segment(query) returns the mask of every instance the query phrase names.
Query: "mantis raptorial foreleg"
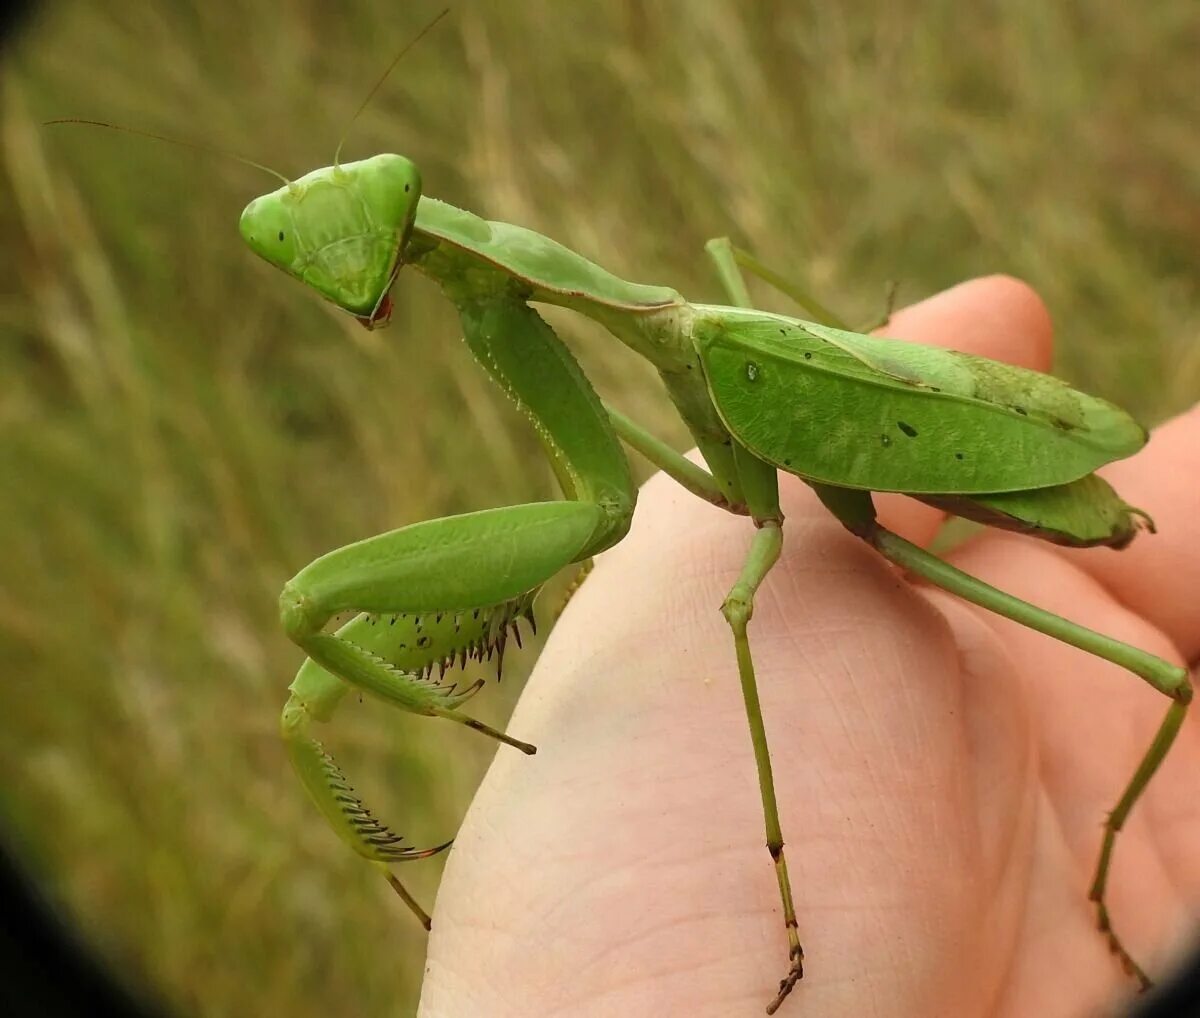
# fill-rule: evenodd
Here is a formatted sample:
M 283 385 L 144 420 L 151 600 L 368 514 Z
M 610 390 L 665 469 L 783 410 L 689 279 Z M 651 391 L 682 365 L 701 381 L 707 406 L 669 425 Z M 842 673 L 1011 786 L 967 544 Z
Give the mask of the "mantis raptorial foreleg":
M 721 489 L 716 479 L 702 467 L 681 455 L 663 441 L 620 411 L 605 402 L 604 406 L 614 430 L 624 442 L 694 495 L 720 508 L 739 514 L 750 512 L 745 505 L 731 501 Z M 592 561 L 588 560 L 582 566 L 552 613 L 552 619 L 556 621 L 592 569 Z
M 420 852 L 400 847 L 400 838 L 377 821 L 354 794 L 338 767 L 308 732 L 313 721 L 327 721 L 348 688 L 354 687 L 410 712 L 449 719 L 532 755 L 536 748 L 497 731 L 458 709 L 483 683 L 483 679 L 461 692 L 441 681 L 449 667 L 496 656 L 498 669 L 507 637 L 522 617 L 532 624 L 533 600 L 542 584 L 569 563 L 585 560 L 625 533 L 634 495 L 628 469 L 599 401 L 573 359 L 541 319 L 525 304 L 502 295 L 460 307 L 466 338 L 477 358 L 538 428 L 570 500 L 505 507 L 419 523 L 330 552 L 305 568 L 286 585 L 279 602 L 286 633 L 309 655 L 292 686 L 281 726 L 293 763 L 307 790 L 338 835 L 360 854 L 383 867 L 391 884 L 427 927 L 430 919 L 385 867 L 389 863 L 424 857 L 446 846 Z M 333 634 L 323 631 L 331 617 L 348 610 L 363 613 Z
M 294 682 L 280 722 L 292 763 L 313 800 L 338 835 L 359 854 L 381 866 L 389 882 L 427 929 L 430 918 L 386 867 L 391 863 L 424 858 L 446 848 L 450 842 L 421 852 L 401 844 L 402 839 L 376 819 L 354 792 L 338 765 L 309 732 L 313 722 L 328 721 L 347 690 L 353 686 L 403 710 L 457 722 L 532 755 L 534 747 L 510 737 L 461 712 L 460 705 L 482 687 L 482 679 L 462 692 L 440 680 L 451 664 L 494 657 L 499 670 L 507 637 L 522 618 L 532 623 L 532 599 L 542 581 L 575 556 L 591 534 L 601 513 L 597 507 L 586 503 L 564 502 L 526 505 L 417 524 L 331 552 L 304 569 L 284 589 L 280 606 L 288 634 L 309 656 Z M 346 609 L 365 612 L 332 634 L 322 631 L 329 618 Z
M 428 521 L 372 538 L 324 555 L 291 579 L 280 596 L 281 614 L 287 634 L 317 663 L 358 688 L 405 710 L 456 721 L 530 753 L 531 748 L 492 730 L 456 710 L 466 693 L 453 695 L 424 675 L 413 675 L 389 659 L 389 654 L 343 635 L 323 633 L 324 625 L 337 613 L 348 610 L 386 616 L 367 620 L 393 627 L 398 616 L 435 614 L 438 624 L 448 615 L 454 617 L 455 634 L 424 633 L 420 624 L 411 640 L 435 664 L 452 658 L 483 637 L 473 631 L 493 625 L 494 618 L 512 619 L 513 609 L 559 569 L 576 558 L 603 516 L 598 506 L 577 502 L 552 502 L 517 506 Z M 392 654 L 410 649 L 389 646 Z

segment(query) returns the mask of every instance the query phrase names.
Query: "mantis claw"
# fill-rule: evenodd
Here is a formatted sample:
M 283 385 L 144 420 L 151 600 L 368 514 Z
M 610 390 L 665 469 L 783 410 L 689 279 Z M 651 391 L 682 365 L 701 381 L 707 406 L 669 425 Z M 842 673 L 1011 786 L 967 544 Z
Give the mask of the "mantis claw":
M 795 986 L 803 977 L 803 951 L 798 944 L 794 944 L 790 951 L 791 966 L 788 973 L 780 982 L 778 992 L 776 996 L 766 1009 L 768 1015 L 774 1015 Z
M 447 707 L 454 708 L 474 697 L 486 684 L 486 679 L 479 679 L 464 691 L 447 700 Z

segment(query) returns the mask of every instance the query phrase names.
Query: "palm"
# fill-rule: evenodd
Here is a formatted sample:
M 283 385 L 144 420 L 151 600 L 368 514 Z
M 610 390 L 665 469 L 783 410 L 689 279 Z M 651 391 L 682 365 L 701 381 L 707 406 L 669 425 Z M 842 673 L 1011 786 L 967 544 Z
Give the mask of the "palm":
M 1144 750 L 1168 702 L 1121 670 L 936 593 L 919 592 L 833 521 L 800 482 L 784 483 L 785 552 L 758 597 L 751 633 L 809 972 L 781 1015 L 1076 1015 L 1130 987 L 1094 927 L 1086 895 L 1104 818 Z M 540 747 L 532 761 L 501 751 L 461 832 L 439 897 L 421 1014 L 759 1015 L 785 968 L 785 946 L 728 630 L 717 609 L 746 553 L 748 525 L 693 500 L 660 475 L 645 488 L 631 536 L 604 557 L 557 627 L 509 728 Z M 988 533 L 953 556 L 959 566 L 1025 598 L 1157 653 L 1193 658 L 1200 649 L 1200 618 L 1190 629 L 1170 586 L 1193 590 L 1200 575 L 1195 487 L 1169 481 L 1200 466 L 1195 415 L 1178 421 L 1114 479 L 1125 497 L 1156 514 L 1164 535 L 1139 541 L 1122 557 L 1103 550 L 1068 556 L 1030 540 Z M 1190 723 L 1118 842 L 1111 887 L 1114 920 L 1134 953 L 1156 969 L 1200 894 L 1200 817 L 1194 781 L 1200 754 L 1196 725 Z M 973 294 L 953 292 L 910 311 L 894 327 L 906 335 L 1039 365 L 1048 341 L 1036 313 L 1023 307 L 967 318 L 975 332 L 945 329 Z M 889 524 L 917 540 L 929 537 L 937 522 L 931 511 L 897 500 L 886 504 Z M 996 335 L 1017 336 L 1015 346 L 997 347 Z

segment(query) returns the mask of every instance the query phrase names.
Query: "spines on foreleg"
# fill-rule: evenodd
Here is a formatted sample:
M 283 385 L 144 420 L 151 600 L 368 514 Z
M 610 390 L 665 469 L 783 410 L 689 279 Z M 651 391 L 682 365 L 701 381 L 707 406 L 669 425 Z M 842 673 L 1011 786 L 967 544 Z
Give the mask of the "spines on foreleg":
M 540 587 L 503 602 L 466 609 L 412 613 L 358 613 L 330 635 L 313 634 L 335 652 L 334 640 L 341 645 L 341 653 L 357 656 L 388 675 L 386 699 L 416 713 L 431 715 L 438 709 L 455 708 L 483 688 L 488 675 L 471 676 L 472 663 L 493 668 L 497 679 L 502 678 L 505 654 L 510 641 L 522 646 L 521 622 L 535 632 L 534 605 Z M 329 712 L 315 706 L 313 693 L 306 688 L 312 680 L 323 690 L 330 673 L 315 665 L 303 667 L 290 688 L 315 710 L 313 715 L 324 721 Z M 465 677 L 472 683 L 461 692 L 457 686 Z M 455 669 L 464 674 L 452 680 Z
M 530 754 L 534 749 L 459 713 L 457 708 L 481 689 L 487 680 L 480 677 L 463 691 L 447 677 L 453 668 L 494 662 L 498 679 L 508 639 L 520 642 L 520 620 L 532 626 L 536 589 L 497 604 L 464 610 L 385 614 L 359 613 L 331 634 L 318 632 L 307 638 L 326 650 L 327 656 L 371 673 L 374 682 L 360 684 L 393 704 L 419 714 L 443 717 L 479 730 Z M 378 865 L 394 889 L 428 929 L 430 917 L 387 869 L 388 864 L 426 858 L 448 848 L 450 841 L 425 849 L 415 848 L 375 816 L 353 788 L 335 760 L 309 732 L 312 722 L 329 720 L 350 685 L 311 658 L 304 662 L 290 688 L 291 694 L 281 717 L 281 729 L 292 764 L 314 803 L 341 840 L 361 856 Z
M 404 839 L 378 820 L 354 790 L 336 761 L 308 731 L 312 718 L 303 702 L 294 693 L 283 710 L 281 729 L 293 766 L 309 794 L 339 837 L 359 854 L 370 860 L 387 863 L 426 858 L 449 847 L 451 840 L 426 850 L 402 844 Z

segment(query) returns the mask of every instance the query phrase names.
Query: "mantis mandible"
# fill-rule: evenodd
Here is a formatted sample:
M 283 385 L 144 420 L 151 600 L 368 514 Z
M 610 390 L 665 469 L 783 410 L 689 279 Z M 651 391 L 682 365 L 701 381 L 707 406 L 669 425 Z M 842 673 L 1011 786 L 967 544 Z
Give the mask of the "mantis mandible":
M 795 295 L 779 277 L 722 238 L 706 245 L 730 304 L 691 303 L 671 288 L 627 282 L 545 236 L 515 225 L 491 221 L 424 195 L 418 167 L 401 155 L 385 154 L 315 170 L 246 205 L 239 230 L 251 249 L 372 329 L 387 324 L 392 308 L 390 293 L 401 267 L 411 267 L 437 284 L 459 313 L 465 341 L 479 364 L 535 428 L 563 492 L 564 500 L 517 505 L 419 522 L 327 553 L 298 572 L 280 594 L 281 620 L 288 635 L 306 654 L 282 713 L 281 732 L 299 779 L 337 836 L 380 871 L 428 930 L 431 919 L 391 871 L 392 864 L 429 857 L 451 844 L 416 850 L 374 816 L 312 733 L 313 723 L 329 721 L 345 694 L 356 689 L 408 712 L 456 722 L 532 756 L 536 747 L 485 725 L 462 709 L 487 680 L 461 688 L 444 680 L 450 668 L 503 660 L 506 642 L 534 623 L 535 600 L 548 579 L 620 542 L 629 527 L 637 496 L 622 440 L 697 497 L 747 519 L 748 552 L 723 604 L 744 700 L 761 796 L 767 850 L 778 884 L 787 953 L 786 969 L 766 1012 L 774 1013 L 803 976 L 803 954 L 748 632 L 757 591 L 781 553 L 784 529 L 776 479 L 780 469 L 801 477 L 845 528 L 908 573 L 1011 620 L 1130 670 L 1170 700 L 1165 717 L 1104 825 L 1090 892 L 1098 928 L 1126 970 L 1145 988 L 1150 982 L 1113 929 L 1106 905 L 1106 884 L 1117 833 L 1176 738 L 1193 693 L 1187 670 L 991 587 L 885 528 L 876 518 L 872 492 L 899 492 L 968 519 L 1063 545 L 1123 547 L 1152 522 L 1093 472 L 1142 448 L 1147 433 L 1121 409 L 1044 374 L 946 350 L 883 340 L 848 330 L 819 307 L 812 321 L 752 309 L 742 268 Z M 704 458 L 700 467 L 601 400 L 569 351 L 532 305 L 560 306 L 591 319 L 652 365 Z M 326 626 L 345 611 L 356 615 L 333 632 Z

